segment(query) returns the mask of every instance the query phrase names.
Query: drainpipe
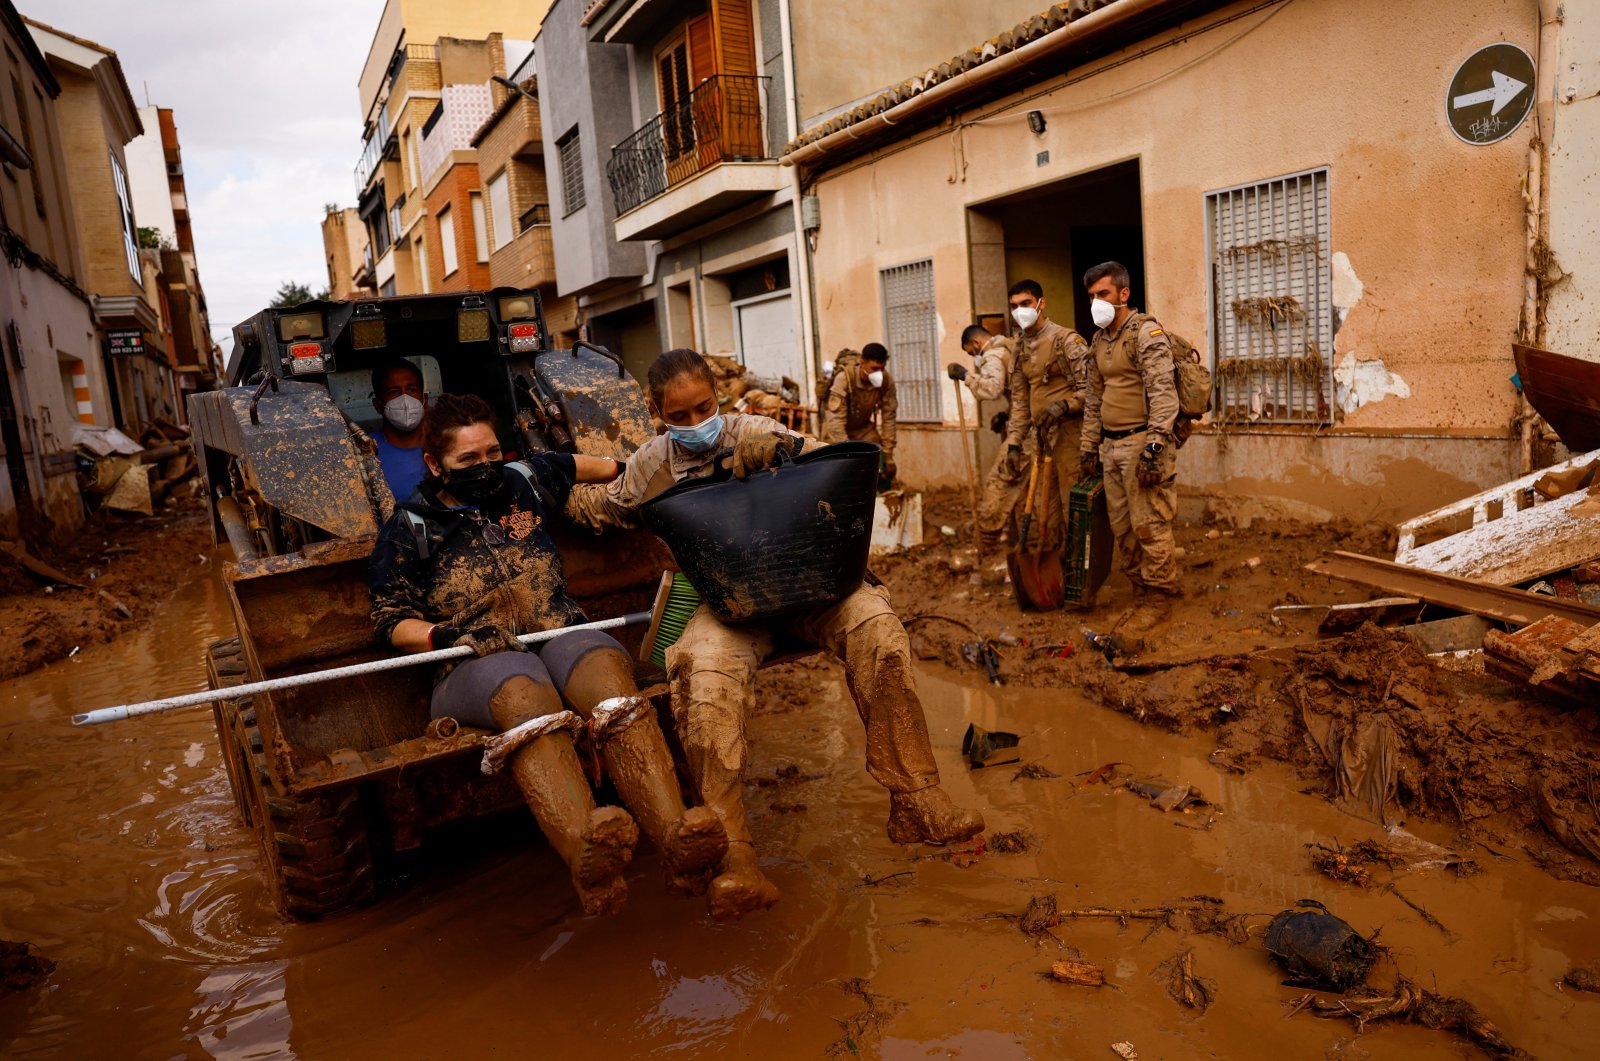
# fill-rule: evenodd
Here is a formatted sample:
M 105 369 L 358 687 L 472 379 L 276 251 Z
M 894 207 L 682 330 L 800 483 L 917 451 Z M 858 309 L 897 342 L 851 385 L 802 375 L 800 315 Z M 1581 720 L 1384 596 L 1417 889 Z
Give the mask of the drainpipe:
M 805 228 L 802 206 L 804 195 L 799 169 L 790 167 L 791 204 L 796 245 L 795 280 L 801 325 L 804 373 L 802 404 L 812 399 L 816 394 L 819 359 L 816 319 L 813 301 L 813 267 L 810 238 Z M 799 133 L 800 121 L 790 6 L 792 0 L 778 0 L 781 45 L 784 61 L 786 122 L 791 138 Z M 819 423 L 816 429 L 820 437 L 821 427 Z
M 894 126 L 938 106 L 949 97 L 962 94 L 1035 63 L 1043 62 L 1082 39 L 1169 4 L 1172 0 L 1117 0 L 1021 47 L 973 67 L 875 115 L 791 151 L 782 160 L 786 165 L 800 166 L 820 161 L 828 152 L 844 147 L 868 134 Z
M 1524 303 L 1519 337 L 1524 344 L 1542 349 L 1547 341 L 1547 311 L 1548 293 L 1545 281 L 1549 254 L 1549 147 L 1553 132 L 1559 27 L 1564 17 L 1560 0 L 1537 0 L 1539 24 L 1538 51 L 1536 59 L 1535 134 L 1530 143 L 1524 193 L 1526 242 Z M 1534 470 L 1533 449 L 1539 417 L 1523 393 L 1519 412 L 1521 471 L 1525 476 Z

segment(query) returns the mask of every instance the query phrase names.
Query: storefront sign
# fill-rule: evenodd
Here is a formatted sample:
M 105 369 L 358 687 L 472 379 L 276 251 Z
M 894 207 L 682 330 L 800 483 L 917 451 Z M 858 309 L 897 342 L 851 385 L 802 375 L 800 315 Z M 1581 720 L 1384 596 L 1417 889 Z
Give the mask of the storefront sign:
M 131 330 L 107 331 L 108 353 L 112 355 L 133 356 L 145 353 L 142 330 Z

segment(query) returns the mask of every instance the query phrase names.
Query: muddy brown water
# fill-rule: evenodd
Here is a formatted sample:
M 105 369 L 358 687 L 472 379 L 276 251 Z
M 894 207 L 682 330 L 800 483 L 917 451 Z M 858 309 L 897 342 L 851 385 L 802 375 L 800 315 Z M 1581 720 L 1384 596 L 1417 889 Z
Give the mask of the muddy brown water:
M 1515 1043 L 1541 1057 L 1588 1057 L 1600 1030 L 1600 998 L 1557 987 L 1570 963 L 1600 956 L 1600 893 L 1475 850 L 1486 872 L 1463 880 L 1441 870 L 1406 873 L 1400 886 L 1451 930 L 1448 938 L 1393 896 L 1330 882 L 1309 869 L 1304 844 L 1381 836 L 1377 826 L 1344 816 L 1272 768 L 1237 777 L 1207 764 L 1208 743 L 1156 732 L 1065 692 L 966 686 L 942 668 L 918 673 L 942 767 L 954 794 L 982 806 L 994 831 L 1025 829 L 1039 844 L 1025 855 L 987 854 L 966 869 L 889 844 L 883 834 L 886 800 L 862 769 L 862 731 L 834 670 L 813 668 L 783 685 L 819 689 L 804 704 L 766 702 L 751 726 L 753 778 L 793 763 L 816 780 L 751 789 L 758 844 L 784 898 L 775 909 L 730 926 L 709 922 L 700 903 L 666 897 L 653 857 L 635 861 L 630 907 L 617 919 L 582 918 L 558 862 L 523 818 L 458 836 L 386 889 L 377 905 L 321 924 L 285 924 L 273 912 L 258 881 L 254 838 L 239 826 L 204 709 L 77 731 L 67 721 L 72 711 L 203 687 L 202 645 L 229 632 L 224 592 L 214 578 L 197 577 L 146 630 L 0 686 L 0 937 L 31 940 L 59 966 L 43 989 L 0 1000 L 0 1056 L 24 1058 L 445 1058 L 486 1056 L 659 1057 L 1112 1058 L 1109 1043 L 1131 1041 L 1143 1058 L 1474 1057 L 1466 1043 L 1418 1027 L 1352 1026 L 1284 1012 L 1299 990 L 1283 986 L 1256 940 L 1247 946 L 1102 921 L 1064 922 L 1057 935 L 1107 972 L 1108 988 L 1071 987 L 1040 978 L 1063 952 L 986 913 L 1019 913 L 1033 894 L 1054 893 L 1062 906 L 1145 906 L 1203 893 L 1237 910 L 1270 914 L 1302 898 L 1317 898 L 1365 932 L 1378 928 L 1401 968 L 1424 986 L 1473 1001 Z M 1221 809 L 1167 816 L 1126 791 L 1078 785 L 1073 775 L 1119 759 L 1146 775 L 1195 785 Z M 956 752 L 967 722 L 1025 734 L 1021 752 L 1064 776 L 1013 781 L 1014 766 L 967 772 Z M 1181 1009 L 1148 974 L 1187 946 L 1219 995 L 1204 1017 Z M 877 997 L 878 1020 L 857 1020 L 867 1004 L 842 986 L 855 977 Z

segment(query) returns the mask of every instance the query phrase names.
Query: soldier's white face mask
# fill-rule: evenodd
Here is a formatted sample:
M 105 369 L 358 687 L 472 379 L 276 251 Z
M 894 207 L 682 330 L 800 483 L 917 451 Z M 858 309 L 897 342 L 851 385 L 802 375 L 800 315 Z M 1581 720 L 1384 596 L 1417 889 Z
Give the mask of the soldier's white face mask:
M 867 378 L 872 387 L 877 388 L 881 388 L 883 384 L 884 374 L 882 370 L 877 370 L 867 374 Z
M 1039 317 L 1039 310 L 1033 307 L 1022 306 L 1011 309 L 1011 315 L 1018 327 L 1025 331 L 1032 327 L 1037 321 Z
M 830 360 L 826 360 L 822 362 L 822 373 L 825 378 L 831 378 L 834 371 L 834 362 Z
M 401 394 L 385 403 L 383 410 L 384 419 L 399 431 L 408 432 L 416 429 L 421 423 L 424 413 L 424 405 L 421 400 L 411 395 Z
M 1097 298 L 1092 301 L 1090 309 L 1092 320 L 1099 329 L 1109 327 L 1115 318 L 1118 307 L 1109 302 L 1102 299 Z

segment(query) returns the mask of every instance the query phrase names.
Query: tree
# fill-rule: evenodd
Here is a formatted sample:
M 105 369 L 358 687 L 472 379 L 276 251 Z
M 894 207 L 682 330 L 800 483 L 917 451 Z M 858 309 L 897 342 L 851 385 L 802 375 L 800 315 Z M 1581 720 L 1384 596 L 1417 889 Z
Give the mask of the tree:
M 292 307 L 313 300 L 326 300 L 331 292 L 326 288 L 314 293 L 309 286 L 293 281 L 286 281 L 279 286 L 270 304 L 272 308 Z

